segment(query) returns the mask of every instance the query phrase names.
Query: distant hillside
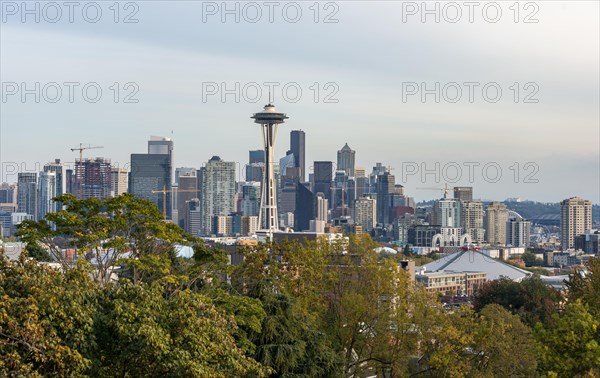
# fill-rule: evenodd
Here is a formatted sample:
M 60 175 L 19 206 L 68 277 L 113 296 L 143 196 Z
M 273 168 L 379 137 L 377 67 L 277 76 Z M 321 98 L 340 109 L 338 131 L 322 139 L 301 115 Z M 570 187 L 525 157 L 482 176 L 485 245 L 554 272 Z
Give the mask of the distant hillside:
M 559 203 L 545 203 L 530 201 L 512 202 L 514 201 L 504 201 L 503 203 L 506 205 L 508 209 L 515 211 L 525 218 L 528 219 L 537 218 L 546 215 L 550 215 L 560 217 L 560 207 Z M 596 223 L 600 222 L 600 205 L 593 205 L 592 210 L 592 222 Z
M 549 215 L 560 216 L 560 208 L 559 203 L 545 203 L 530 201 L 512 202 L 514 201 L 505 201 L 503 202 L 507 207 L 509 209 L 515 211 L 526 219 L 536 218 L 545 215 Z
M 560 207 L 559 203 L 546 203 L 531 201 L 521 201 L 519 202 L 509 201 L 502 202 L 507 206 L 508 209 L 515 211 L 526 219 L 538 218 L 542 216 L 547 216 L 560 217 Z M 600 205 L 593 205 L 592 212 L 592 220 L 594 224 L 600 223 Z M 419 206 L 432 206 L 435 201 L 432 200 L 428 201 L 423 201 L 417 204 Z M 486 205 L 490 202 L 484 201 Z

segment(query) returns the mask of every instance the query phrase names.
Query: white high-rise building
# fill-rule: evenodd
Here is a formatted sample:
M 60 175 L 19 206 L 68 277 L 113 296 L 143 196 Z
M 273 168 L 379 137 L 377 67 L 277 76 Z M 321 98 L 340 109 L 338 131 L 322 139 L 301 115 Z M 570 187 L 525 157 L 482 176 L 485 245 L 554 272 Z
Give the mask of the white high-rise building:
M 53 199 L 57 194 L 57 176 L 55 172 L 40 172 L 38 179 L 38 202 L 37 211 L 38 209 L 37 219 L 43 219 L 48 213 L 56 212 L 56 205 Z
M 66 180 L 66 171 L 64 165 L 59 158 L 54 160 L 56 161 L 45 164 L 43 168 L 43 172 L 54 172 L 56 176 L 56 185 L 55 196 L 60 196 L 67 193 Z M 63 205 L 59 202 L 55 202 L 55 207 L 56 211 L 60 211 Z M 127 190 L 127 187 L 124 189 Z
M 507 221 L 506 232 L 506 244 L 515 247 L 529 247 L 531 225 L 529 221 L 525 220 L 520 217 L 512 217 Z
M 111 193 L 113 197 L 116 197 L 127 192 L 128 188 L 128 172 L 126 168 L 117 168 L 113 167 L 111 170 Z
M 376 199 L 366 196 L 356 199 L 354 203 L 354 221 L 355 225 L 362 227 L 363 231 L 370 232 L 376 225 Z
M 457 228 L 461 227 L 461 218 L 460 201 L 456 199 L 452 198 L 443 198 L 436 201 L 434 205 L 433 220 L 433 225 L 438 225 L 445 228 Z
M 571 197 L 571 198 L 563 200 L 560 205 L 561 217 L 561 246 L 563 250 L 569 249 L 575 247 L 575 237 L 584 234 L 585 231 L 592 228 L 592 205 L 591 201 L 583 199 L 579 197 Z
M 210 235 L 213 228 L 213 221 L 215 216 L 227 216 L 234 212 L 236 208 L 235 203 L 235 188 L 236 184 L 235 177 L 235 162 L 226 162 L 217 156 L 213 156 L 205 166 L 200 169 L 200 178 L 202 219 L 201 233 L 204 235 Z
M 328 218 L 328 201 L 325 197 L 323 193 L 317 193 L 315 200 L 316 207 L 315 218 L 317 220 L 327 222 Z

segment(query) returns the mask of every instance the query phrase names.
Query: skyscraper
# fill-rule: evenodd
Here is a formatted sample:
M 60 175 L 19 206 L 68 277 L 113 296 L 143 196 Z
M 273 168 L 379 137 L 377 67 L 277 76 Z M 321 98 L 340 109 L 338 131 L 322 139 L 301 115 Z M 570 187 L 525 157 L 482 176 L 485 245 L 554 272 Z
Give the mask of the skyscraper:
M 290 134 L 290 151 L 294 154 L 295 158 L 295 166 L 299 168 L 299 177 L 301 182 L 305 181 L 306 172 L 305 167 L 305 132 L 301 130 L 292 130 Z
M 387 172 L 387 168 L 380 163 L 378 162 L 373 168 L 368 178 L 368 185 L 367 183 L 368 190 L 365 190 L 365 193 L 376 194 L 377 192 L 377 185 L 378 177 L 386 172 Z
M 156 154 L 167 155 L 171 156 L 171 160 L 173 160 L 174 142 L 169 138 L 158 136 L 151 136 L 148 142 L 148 154 Z
M 127 192 L 128 186 L 128 173 L 126 168 L 111 168 L 111 192 L 114 197 L 120 196 L 122 194 Z
M 525 220 L 520 217 L 510 217 L 507 224 L 507 237 L 506 244 L 517 247 L 528 247 L 530 242 L 530 231 L 531 225 L 529 221 Z
M 478 243 L 482 243 L 485 241 L 484 216 L 483 203 L 480 201 L 460 201 L 461 216 L 460 218 L 461 226 L 465 232 L 471 235 L 472 241 Z
M 377 198 L 376 196 L 377 214 L 377 222 L 385 225 L 391 222 L 390 216 L 390 212 L 391 208 L 389 199 L 390 195 L 394 192 L 395 188 L 395 176 L 391 174 L 387 169 L 384 173 L 377 176 L 376 188 Z
M 286 175 L 289 168 L 290 170 L 296 166 L 294 154 L 290 151 L 288 151 L 288 153 L 284 157 L 279 160 L 279 164 L 280 174 L 282 177 Z
M 314 201 L 314 194 L 308 189 L 306 185 L 302 183 L 298 183 L 296 187 L 296 203 L 294 217 L 295 222 L 294 227 L 295 231 L 305 231 L 310 229 L 310 221 L 314 219 L 315 210 Z
M 247 182 L 242 185 L 242 192 L 241 211 L 243 216 L 253 216 L 258 217 L 260 211 L 261 191 L 261 184 L 258 182 Z
M 569 249 L 575 247 L 575 237 L 584 234 L 586 230 L 591 229 L 592 223 L 592 205 L 591 201 L 583 199 L 579 197 L 573 197 L 563 200 L 560 204 L 561 220 L 560 224 L 561 230 L 561 246 L 563 250 Z
M 166 193 L 166 203 L 164 203 L 164 197 L 162 193 L 152 193 L 152 191 L 166 189 L 171 190 L 170 161 L 169 155 L 159 154 L 131 154 L 131 170 L 129 178 L 129 192 L 135 195 L 153 202 L 161 211 L 166 210 L 167 220 L 172 218 L 171 198 L 172 198 L 170 191 Z
M 368 196 L 364 196 L 355 200 L 354 211 L 354 219 L 355 225 L 358 225 L 362 227 L 363 231 L 370 232 L 376 225 L 376 200 Z
M 185 231 L 195 236 L 200 236 L 201 226 L 202 220 L 200 203 L 199 199 L 195 198 L 186 202 L 186 219 L 187 219 Z
M 95 158 L 87 158 L 75 165 L 75 181 L 77 188 L 74 193 L 80 198 L 84 199 L 91 198 L 97 198 L 110 197 L 112 189 L 111 170 L 112 172 L 111 160 L 100 157 Z
M 265 151 L 263 150 L 250 150 L 249 153 L 249 164 L 258 163 L 265 163 Z
M 138 196 L 149 200 L 156 204 L 158 208 L 166 213 L 167 219 L 172 219 L 172 214 L 173 204 L 171 191 L 173 179 L 173 157 L 174 145 L 171 139 L 163 137 L 152 136 L 148 142 L 148 154 L 131 154 L 131 168 L 129 176 L 129 192 Z M 166 195 L 162 193 L 151 193 L 158 190 L 167 190 Z
M 473 199 L 473 192 L 472 187 L 455 187 L 453 188 L 454 194 L 454 198 L 459 200 L 462 201 L 472 201 Z
M 249 163 L 245 167 L 245 181 L 249 182 L 252 181 L 262 182 L 265 165 L 265 150 L 249 150 Z
M 345 171 L 346 175 L 350 177 L 354 177 L 355 173 L 355 151 L 350 148 L 347 143 L 342 147 L 342 149 L 337 152 L 337 170 L 341 170 Z
M 188 203 L 191 200 L 198 197 L 198 189 L 197 170 L 191 168 L 184 172 L 180 171 L 177 180 L 178 184 L 177 189 L 178 191 L 173 194 L 176 199 L 177 207 L 177 220 L 180 227 L 184 230 L 188 228 L 187 209 L 189 208 Z
M 333 170 L 333 163 L 330 161 L 314 161 L 314 173 L 313 177 L 314 183 L 313 192 L 316 196 L 317 193 L 323 193 L 325 197 L 329 200 L 331 200 L 331 190 Z M 331 206 L 331 201 L 329 201 L 329 205 Z
M 493 202 L 486 208 L 485 225 L 487 242 L 493 245 L 504 245 L 506 242 L 506 227 L 508 219 L 508 211 L 505 205 L 499 202 Z
M 227 216 L 234 212 L 236 208 L 235 203 L 235 188 L 236 184 L 235 177 L 235 162 L 226 162 L 217 156 L 213 156 L 204 167 L 200 168 L 200 177 L 199 177 L 201 196 L 202 221 L 201 232 L 204 235 L 210 235 L 213 228 L 214 220 L 215 216 Z
M 366 177 L 365 176 L 365 169 L 362 167 L 356 167 L 355 170 L 355 198 L 361 198 L 368 190 L 368 182 Z
M 38 184 L 37 215 L 37 219 L 42 219 L 49 213 L 57 211 L 56 205 L 53 199 L 57 194 L 57 177 L 56 172 L 40 172 Z
M 37 217 L 37 173 L 33 172 L 18 172 L 17 199 L 17 212 L 21 213 L 25 213 L 35 218 Z
M 59 196 L 67 193 L 67 179 L 64 165 L 59 158 L 54 160 L 56 161 L 45 164 L 43 168 L 43 172 L 54 172 L 56 176 L 56 181 L 55 196 Z M 61 202 L 56 202 L 55 205 L 56 211 L 60 210 L 62 206 Z
M 15 184 L 7 183 L 4 183 L 0 184 L 0 204 L 11 204 L 16 203 L 17 186 Z
M 433 224 L 438 225 L 444 228 L 457 228 L 461 227 L 461 212 L 460 201 L 456 199 L 452 198 L 443 198 L 435 201 L 433 213 Z

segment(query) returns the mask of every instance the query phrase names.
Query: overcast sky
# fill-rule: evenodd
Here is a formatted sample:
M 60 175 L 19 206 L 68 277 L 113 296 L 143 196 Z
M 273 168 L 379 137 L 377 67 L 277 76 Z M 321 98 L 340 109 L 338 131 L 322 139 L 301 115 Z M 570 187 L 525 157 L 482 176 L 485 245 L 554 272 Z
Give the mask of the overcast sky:
M 421 2 L 365 1 L 317 2 L 227 3 L 228 14 L 220 2 L 170 1 L 119 2 L 118 13 L 112 2 L 80 2 L 70 9 L 61 3 L 39 3 L 27 3 L 32 13 L 25 13 L 20 2 L 1 1 L 0 72 L 2 84 L 0 151 L 3 180 L 16 181 L 15 170 L 30 171 L 55 158 L 72 162 L 77 155 L 68 149 L 82 143 L 105 147 L 85 152 L 85 156 L 103 156 L 124 167 L 131 153 L 145 152 L 150 135 L 164 135 L 174 139 L 176 166 L 200 166 L 214 155 L 245 165 L 249 150 L 263 147 L 259 130 L 249 117 L 268 102 L 268 82 L 279 83 L 271 94 L 278 109 L 291 117 L 278 131 L 277 157 L 289 150 L 289 130 L 301 129 L 306 132 L 307 162 L 336 159 L 336 152 L 347 142 L 356 152 L 357 164 L 370 172 L 377 161 L 394 168 L 397 183 L 405 185 L 407 193 L 419 200 L 440 197 L 436 192 L 416 188 L 427 187 L 473 185 L 476 198 L 502 200 L 509 197 L 555 202 L 576 194 L 600 204 L 599 1 L 556 1 L 479 3 L 472 9 L 462 3 L 427 2 L 431 14 L 423 13 Z M 38 104 L 33 93 L 23 95 L 24 88 L 35 92 L 36 83 L 40 84 Z M 101 88 L 102 96 L 94 103 L 96 89 Z M 57 101 L 56 88 L 63 92 Z

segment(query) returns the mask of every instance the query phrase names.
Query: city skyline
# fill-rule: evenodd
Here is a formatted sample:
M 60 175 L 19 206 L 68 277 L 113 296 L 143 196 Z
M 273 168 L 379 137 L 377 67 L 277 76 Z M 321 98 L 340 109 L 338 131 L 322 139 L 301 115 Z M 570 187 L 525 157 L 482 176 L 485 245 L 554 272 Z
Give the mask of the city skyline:
M 402 180 L 403 163 L 432 166 L 437 162 L 450 171 L 455 163 L 462 167 L 464 179 L 450 184 L 454 186 L 476 186 L 479 198 L 502 200 L 509 196 L 554 203 L 576 194 L 600 203 L 598 81 L 598 2 L 555 3 L 541 1 L 536 23 L 513 22 L 513 12 L 505 6 L 502 21 L 493 24 L 479 18 L 472 22 L 420 22 L 418 18 L 403 20 L 402 6 L 382 1 L 369 8 L 362 2 L 338 2 L 337 23 L 312 22 L 312 11 L 305 7 L 302 20 L 298 24 L 282 21 L 253 23 L 208 18 L 203 22 L 201 4 L 186 2 L 180 9 L 166 2 L 140 2 L 137 24 L 116 24 L 110 20 L 111 12 L 105 8 L 103 21 L 95 24 L 84 22 L 22 22 L 10 18 L 2 24 L 0 69 L 3 83 L 94 82 L 100 85 L 105 96 L 99 103 L 89 103 L 80 98 L 56 103 L 24 101 L 17 94 L 0 103 L 0 156 L 3 180 L 17 181 L 6 177 L 14 165 L 42 165 L 56 158 L 75 161 L 68 149 L 80 143 L 106 146 L 99 155 L 125 165 L 131 152 L 141 151 L 148 135 L 172 136 L 177 146 L 176 166 L 196 166 L 216 154 L 229 161 L 246 162 L 247 150 L 260 148 L 261 141 L 248 124 L 248 115 L 269 101 L 265 82 L 279 82 L 277 89 L 270 94 L 278 108 L 294 117 L 288 128 L 306 131 L 306 175 L 315 161 L 335 161 L 335 153 L 347 142 L 356 152 L 357 165 L 368 170 L 378 162 L 394 167 L 397 179 L 416 200 L 432 198 L 431 193 L 418 192 L 417 187 L 444 185 L 429 176 L 425 181 L 414 175 Z M 422 103 L 416 94 L 403 103 L 403 83 L 424 83 L 428 85 L 471 82 L 498 82 L 505 95 L 495 104 L 483 100 L 436 103 L 431 95 Z M 220 92 L 203 100 L 202 88 L 208 83 L 226 84 L 226 89 L 260 82 L 262 96 L 255 102 L 229 95 L 222 101 Z M 503 177 L 497 182 L 487 182 L 479 172 L 470 183 L 464 163 L 499 164 Z M 281 89 L 286 83 L 298 83 L 303 94 L 297 104 L 284 100 Z M 538 85 L 538 103 L 523 103 L 524 85 L 531 82 Z M 267 40 L 283 53 L 267 59 L 254 54 Z M 122 103 L 133 90 L 123 86 L 131 81 L 138 86 L 137 103 Z M 511 86 L 517 81 L 522 90 L 519 103 L 513 103 Z M 112 86 L 116 81 L 121 89 L 119 103 L 114 104 Z M 26 142 L 19 139 L 25 127 L 32 133 Z M 118 53 L 119 59 L 106 59 L 105 51 Z M 288 146 L 276 149 L 277 158 L 284 156 Z M 318 83 L 319 101 L 314 103 L 314 83 Z M 529 173 L 538 183 L 522 182 Z M 356 51 L 377 51 L 376 58 Z M 356 32 L 358 25 L 370 30 L 368 34 Z M 335 102 L 325 102 L 325 96 L 334 93 Z M 219 35 L 218 42 L 207 36 Z M 321 8 L 321 21 L 327 13 Z

